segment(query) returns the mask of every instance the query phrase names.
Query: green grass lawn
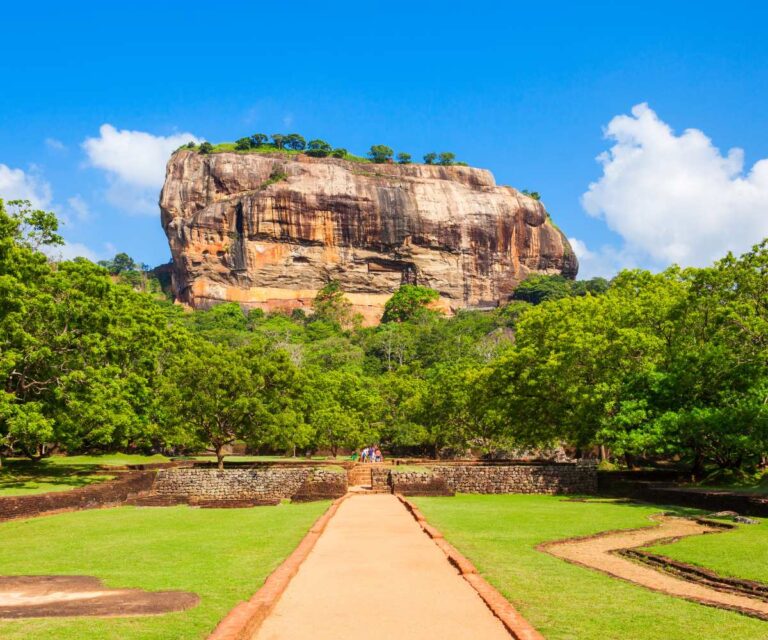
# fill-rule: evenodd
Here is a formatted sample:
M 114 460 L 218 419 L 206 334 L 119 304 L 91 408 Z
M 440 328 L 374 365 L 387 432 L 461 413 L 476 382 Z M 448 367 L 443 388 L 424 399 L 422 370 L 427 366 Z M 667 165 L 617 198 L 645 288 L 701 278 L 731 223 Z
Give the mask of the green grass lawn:
M 725 637 L 747 640 L 765 640 L 768 636 L 768 623 L 663 595 L 560 560 L 534 549 L 541 542 L 591 534 L 606 530 L 649 526 L 648 516 L 661 511 L 660 507 L 613 503 L 608 501 L 570 502 L 559 497 L 514 495 L 459 495 L 453 498 L 412 498 L 424 514 L 449 540 L 474 562 L 480 572 L 495 586 L 550 640 L 708 640 Z M 756 557 L 747 551 L 737 551 L 733 552 L 756 563 Z
M 115 453 L 117 454 L 70 456 L 57 456 L 34 462 L 27 459 L 16 458 L 4 460 L 0 473 L 0 496 L 22 495 L 67 490 L 110 479 L 115 476 L 96 472 L 99 466 L 121 466 L 131 464 L 142 464 L 167 461 L 168 459 L 161 455 L 149 456 Z
M 676 560 L 700 566 L 716 572 L 722 575 L 768 583 L 768 521 L 762 519 L 759 525 L 741 525 L 736 529 L 722 533 L 686 538 L 670 545 L 659 545 L 649 548 L 651 552 L 667 556 Z
M 41 518 L 0 523 L 0 572 L 4 575 L 44 574 L 87 575 L 103 578 L 109 587 L 138 587 L 150 590 L 182 590 L 196 592 L 201 598 L 201 604 L 190 610 L 156 616 L 125 618 L 87 618 L 31 619 L 20 621 L 0 621 L 0 638 L 8 640 L 181 640 L 205 638 L 225 614 L 239 601 L 247 599 L 296 546 L 311 525 L 329 505 L 328 501 L 246 509 L 195 509 L 184 506 L 168 508 L 143 508 L 127 507 L 76 512 Z

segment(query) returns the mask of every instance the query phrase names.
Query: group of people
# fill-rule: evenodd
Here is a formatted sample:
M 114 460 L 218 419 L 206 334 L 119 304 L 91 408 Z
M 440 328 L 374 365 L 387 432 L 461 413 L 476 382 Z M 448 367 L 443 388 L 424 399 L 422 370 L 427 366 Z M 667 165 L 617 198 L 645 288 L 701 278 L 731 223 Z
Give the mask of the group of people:
M 383 456 L 379 446 L 370 446 L 362 449 L 359 455 L 359 461 L 364 463 L 367 462 L 374 463 L 383 461 Z M 352 460 L 358 460 L 358 455 L 356 450 L 352 455 Z

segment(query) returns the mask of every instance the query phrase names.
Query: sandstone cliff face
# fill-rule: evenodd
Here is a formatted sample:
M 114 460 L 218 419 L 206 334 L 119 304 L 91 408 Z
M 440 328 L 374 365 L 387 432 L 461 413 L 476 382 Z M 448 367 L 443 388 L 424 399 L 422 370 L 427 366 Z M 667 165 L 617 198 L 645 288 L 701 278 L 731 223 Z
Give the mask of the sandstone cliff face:
M 370 324 L 378 321 L 387 298 L 403 283 L 419 284 L 439 290 L 444 310 L 495 305 L 506 300 L 517 284 L 533 271 L 575 277 L 579 265 L 565 236 L 550 222 L 542 204 L 509 187 L 497 187 L 490 171 L 460 166 L 380 165 L 296 156 L 226 153 L 206 155 L 182 149 L 170 159 L 160 201 L 163 225 L 173 257 L 173 287 L 178 300 L 198 308 L 222 301 L 234 301 L 246 308 L 311 310 L 312 297 L 331 279 L 338 279 L 355 308 Z

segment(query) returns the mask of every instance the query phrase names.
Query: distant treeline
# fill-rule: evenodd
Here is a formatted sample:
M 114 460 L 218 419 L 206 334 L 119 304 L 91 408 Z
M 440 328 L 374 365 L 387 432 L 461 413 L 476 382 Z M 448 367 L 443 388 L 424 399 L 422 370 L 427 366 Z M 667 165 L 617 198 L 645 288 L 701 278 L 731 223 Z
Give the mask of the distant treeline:
M 123 253 L 101 266 L 84 259 L 54 263 L 40 250 L 60 244 L 55 216 L 20 202 L 0 203 L 0 452 L 38 458 L 56 450 L 191 453 L 208 447 L 222 457 L 225 446 L 240 440 L 256 451 L 334 452 L 373 443 L 391 451 L 449 456 L 473 451 L 493 456 L 514 449 L 562 444 L 582 454 L 599 452 L 606 465 L 661 459 L 688 466 L 694 473 L 741 477 L 764 469 L 768 453 L 768 240 L 739 257 L 729 255 L 708 268 L 623 271 L 610 282 L 599 278 L 576 283 L 557 276 L 533 276 L 518 287 L 513 300 L 491 311 L 463 311 L 448 319 L 433 308 L 439 292 L 417 285 L 403 285 L 388 302 L 380 326 L 363 328 L 340 284 L 332 280 L 317 294 L 311 314 L 245 312 L 236 304 L 222 304 L 209 310 L 185 311 L 144 285 L 148 272 Z

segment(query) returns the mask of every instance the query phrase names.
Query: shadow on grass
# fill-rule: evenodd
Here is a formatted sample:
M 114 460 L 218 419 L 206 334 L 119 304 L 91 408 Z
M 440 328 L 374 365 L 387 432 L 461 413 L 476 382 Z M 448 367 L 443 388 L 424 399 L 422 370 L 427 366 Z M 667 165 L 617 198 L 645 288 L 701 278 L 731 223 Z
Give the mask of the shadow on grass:
M 91 464 L 53 464 L 45 460 L 37 462 L 26 460 L 6 460 L 3 467 L 0 471 L 0 495 L 10 495 L 34 492 L 57 491 L 78 488 L 113 478 Z

